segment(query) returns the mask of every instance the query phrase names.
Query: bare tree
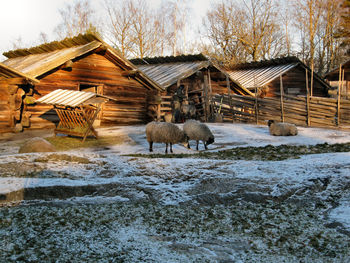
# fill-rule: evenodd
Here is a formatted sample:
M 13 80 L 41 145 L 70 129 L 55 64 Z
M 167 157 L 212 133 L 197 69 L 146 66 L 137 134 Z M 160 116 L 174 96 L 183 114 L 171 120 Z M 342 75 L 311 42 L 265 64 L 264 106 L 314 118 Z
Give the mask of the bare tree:
M 172 50 L 172 54 L 175 56 L 181 53 L 186 53 L 186 28 L 187 20 L 189 9 L 187 6 L 189 0 L 174 0 L 172 1 L 168 1 L 164 2 L 164 7 L 160 10 L 167 10 L 164 13 L 165 17 L 165 21 L 167 21 L 168 30 L 168 34 L 170 35 L 169 41 L 169 45 Z M 165 9 L 165 5 L 167 6 Z
M 338 33 L 337 34 L 337 38 L 340 38 L 342 41 L 342 47 L 346 48 L 347 54 L 349 57 L 350 55 L 350 0 L 343 0 L 341 6 L 340 13 L 341 17 L 341 21 Z
M 340 41 L 336 39 L 336 29 L 339 28 L 340 22 L 339 15 L 340 9 L 339 0 L 294 0 L 294 9 L 295 25 L 300 35 L 300 45 L 299 56 L 309 66 L 320 74 L 322 74 L 330 70 L 333 66 L 337 64 L 343 51 L 340 48 Z
M 219 4 L 215 5 L 213 9 L 208 12 L 207 17 L 204 23 L 208 33 L 208 37 L 216 48 L 220 52 L 224 62 L 237 62 L 256 61 L 262 59 L 266 59 L 284 54 L 286 51 L 283 31 L 278 20 L 276 3 L 271 0 L 243 0 L 239 2 L 231 0 L 225 0 Z
M 89 1 L 85 0 L 75 0 L 73 5 L 67 4 L 64 9 L 59 10 L 62 20 L 62 22 L 54 29 L 59 38 L 72 37 L 81 33 L 92 32 L 97 32 L 97 29 L 93 22 L 92 15 L 93 17 L 94 12 L 90 6 Z
M 18 36 L 17 38 L 12 41 L 11 40 L 12 48 L 13 49 L 21 49 L 25 47 L 25 43 L 24 45 L 23 40 L 21 36 Z
M 184 38 L 186 14 L 183 10 L 187 8 L 180 8 L 178 1 L 164 1 L 158 9 L 151 8 L 146 0 L 129 0 L 121 2 L 119 1 L 105 0 L 105 6 L 109 17 L 108 36 L 114 45 L 119 47 L 124 56 L 141 57 L 163 55 L 170 52 L 175 55 L 184 51 L 184 46 L 180 44 L 185 42 Z M 188 0 L 182 0 L 181 3 L 184 3 Z
M 108 14 L 109 21 L 108 26 L 108 39 L 112 42 L 114 46 L 119 48 L 123 56 L 127 56 L 134 51 L 132 51 L 133 41 L 131 33 L 132 25 L 132 19 L 131 14 L 129 10 L 131 4 L 129 0 L 123 3 L 125 4 L 120 5 L 114 1 L 110 0 L 108 1 L 106 0 L 105 3 L 106 10 Z

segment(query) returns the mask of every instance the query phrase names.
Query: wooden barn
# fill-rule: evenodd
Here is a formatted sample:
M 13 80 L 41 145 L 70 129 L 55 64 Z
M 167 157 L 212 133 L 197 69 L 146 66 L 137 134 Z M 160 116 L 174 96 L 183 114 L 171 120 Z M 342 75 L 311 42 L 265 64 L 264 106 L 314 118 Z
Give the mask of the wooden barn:
M 141 59 L 135 59 L 131 60 L 140 70 L 161 85 L 164 90 L 162 93 L 162 104 L 160 116 L 163 116 L 174 110 L 174 98 L 181 96 L 180 100 L 184 99 L 185 103 L 189 103 L 195 105 L 197 113 L 197 117 L 207 121 L 211 112 L 211 98 L 216 95 L 229 94 L 236 94 L 254 96 L 251 92 L 237 83 L 223 70 L 211 62 L 202 54 L 196 55 L 187 55 L 149 58 Z
M 328 80 L 332 88 L 330 92 L 331 96 L 336 97 L 338 92 L 338 89 L 340 89 L 340 93 L 343 98 L 349 99 L 350 97 L 350 60 L 342 64 L 337 68 L 333 70 L 325 75 L 325 79 Z
M 147 111 L 149 104 L 154 103 L 152 97 L 162 91 L 162 87 L 139 70 L 116 50 L 108 45 L 96 35 L 87 34 L 57 42 L 53 42 L 32 48 L 12 51 L 3 54 L 8 58 L 0 64 L 1 113 L 0 124 L 1 129 L 13 128 L 17 125 L 27 128 L 53 128 L 58 121 L 57 115 L 51 105 L 36 103 L 37 99 L 58 89 L 93 92 L 111 99 L 103 105 L 97 119 L 101 126 L 120 124 L 123 125 L 141 123 L 145 123 L 150 120 Z
M 314 72 L 296 57 L 286 57 L 282 58 L 250 63 L 238 64 L 227 70 L 231 78 L 237 82 L 242 86 L 252 92 L 257 92 L 259 97 L 277 97 L 281 92 L 281 87 L 283 87 L 283 94 L 294 96 L 306 96 L 308 89 L 311 96 L 323 97 L 327 97 L 328 95 L 329 84 L 322 79 L 319 75 Z

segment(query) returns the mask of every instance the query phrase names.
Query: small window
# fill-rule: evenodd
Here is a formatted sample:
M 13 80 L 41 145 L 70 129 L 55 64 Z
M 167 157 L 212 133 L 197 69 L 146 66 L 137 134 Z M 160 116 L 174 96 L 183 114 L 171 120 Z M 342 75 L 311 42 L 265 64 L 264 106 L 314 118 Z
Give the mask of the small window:
M 81 84 L 80 83 L 79 88 L 80 91 L 91 92 L 97 93 L 97 85 L 91 84 Z

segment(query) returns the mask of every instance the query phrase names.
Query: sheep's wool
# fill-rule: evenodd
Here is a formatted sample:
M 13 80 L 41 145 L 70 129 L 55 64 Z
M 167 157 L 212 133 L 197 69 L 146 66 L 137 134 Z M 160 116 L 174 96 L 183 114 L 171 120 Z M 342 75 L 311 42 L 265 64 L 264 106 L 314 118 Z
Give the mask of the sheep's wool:
M 183 128 L 185 133 L 189 138 L 191 140 L 196 140 L 208 141 L 210 137 L 211 138 L 214 138 L 214 136 L 206 124 L 193 120 L 187 120 Z
M 282 123 L 272 122 L 269 127 L 269 131 L 271 135 L 278 136 L 294 136 L 298 134 L 298 132 L 297 128 L 294 124 L 286 123 Z
M 150 142 L 167 143 L 171 143 L 176 144 L 174 143 L 184 142 L 185 140 L 184 132 L 180 129 L 174 124 L 165 122 L 152 122 L 146 125 L 146 133 L 147 141 Z

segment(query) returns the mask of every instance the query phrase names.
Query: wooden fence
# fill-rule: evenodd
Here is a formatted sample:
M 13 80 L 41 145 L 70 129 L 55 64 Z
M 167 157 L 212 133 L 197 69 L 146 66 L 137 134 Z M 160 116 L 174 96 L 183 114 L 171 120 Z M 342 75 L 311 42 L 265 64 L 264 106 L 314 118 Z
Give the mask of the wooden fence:
M 220 112 L 223 116 L 224 121 L 229 122 L 248 122 L 263 123 L 270 119 L 275 120 L 293 123 L 300 126 L 327 127 L 341 127 L 350 126 L 350 100 L 307 96 L 303 97 L 299 97 L 284 95 L 280 95 L 280 97 L 268 98 L 262 98 L 234 95 L 217 95 L 212 98 L 212 104 L 215 111 Z

